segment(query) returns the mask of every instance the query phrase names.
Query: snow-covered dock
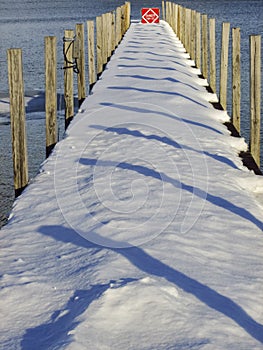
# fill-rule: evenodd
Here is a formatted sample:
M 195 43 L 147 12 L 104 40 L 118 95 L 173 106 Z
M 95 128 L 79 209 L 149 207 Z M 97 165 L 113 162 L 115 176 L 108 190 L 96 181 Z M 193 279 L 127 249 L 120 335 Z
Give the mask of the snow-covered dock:
M 0 253 L 1 275 L 0 303 L 1 321 L 0 348 L 10 350 L 99 349 L 191 349 L 220 350 L 262 349 L 263 343 L 263 210 L 263 179 L 243 167 L 239 152 L 247 148 L 243 139 L 231 137 L 223 122 L 230 120 L 227 112 L 215 110 L 209 101 L 215 101 L 216 97 L 205 90 L 206 81 L 198 77 L 198 70 L 192 67 L 192 62 L 168 25 L 162 22 L 158 25 L 132 24 L 100 79 L 67 130 L 65 138 L 57 145 L 52 154 L 42 166 L 39 174 L 16 201 L 8 223 L 0 232 Z

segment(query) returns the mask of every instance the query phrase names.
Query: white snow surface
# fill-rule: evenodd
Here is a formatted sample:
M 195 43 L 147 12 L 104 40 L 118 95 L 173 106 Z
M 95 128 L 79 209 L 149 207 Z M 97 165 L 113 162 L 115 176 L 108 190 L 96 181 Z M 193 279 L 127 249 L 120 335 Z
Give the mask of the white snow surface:
M 244 168 L 238 154 L 247 147 L 243 139 L 232 137 L 222 122 L 229 120 L 228 112 L 215 110 L 209 101 L 215 101 L 216 95 L 206 92 L 206 81 L 198 77 L 198 71 L 168 24 L 163 22 L 154 25 L 132 24 L 98 82 L 69 127 L 63 140 L 57 144 L 51 156 L 42 165 L 38 175 L 15 202 L 8 224 L 1 229 L 0 250 L 1 278 L 0 301 L 0 349 L 47 350 L 63 349 L 72 350 L 99 349 L 166 350 L 226 350 L 263 349 L 263 223 L 263 179 Z

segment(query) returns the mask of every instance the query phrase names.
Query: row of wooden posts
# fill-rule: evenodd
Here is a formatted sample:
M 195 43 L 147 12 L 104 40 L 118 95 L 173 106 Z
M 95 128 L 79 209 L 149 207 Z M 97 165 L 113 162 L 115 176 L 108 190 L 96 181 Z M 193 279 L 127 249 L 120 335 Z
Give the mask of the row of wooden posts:
M 28 168 L 26 135 L 24 89 L 22 57 L 22 49 L 7 49 L 10 107 L 10 114 L 12 135 L 15 196 L 19 196 L 28 183 Z M 106 64 L 116 48 L 119 44 L 130 25 L 130 3 L 128 1 L 123 5 L 115 9 L 117 10 L 96 17 L 96 28 L 93 20 L 87 21 L 87 42 L 89 78 L 88 90 L 90 91 L 98 78 L 103 71 Z M 65 113 L 65 128 L 67 128 L 74 115 L 75 108 L 74 103 L 74 70 L 77 74 L 78 86 L 78 108 L 87 96 L 86 88 L 85 55 L 85 24 L 76 24 L 75 30 L 65 30 L 63 39 L 64 67 L 64 91 Z M 57 38 L 53 36 L 44 37 L 45 43 L 45 100 L 46 122 L 46 156 L 48 157 L 57 142 Z
M 162 1 L 162 8 L 163 18 L 168 22 L 183 44 L 190 57 L 201 71 L 204 78 L 208 80 L 211 91 L 216 93 L 216 55 L 215 32 L 215 19 L 208 19 L 207 15 L 198 12 L 167 1 Z M 7 53 L 10 100 L 10 111 L 13 147 L 14 182 L 16 196 L 20 194 L 28 182 L 28 170 L 25 119 L 24 86 L 23 82 L 22 49 L 9 49 Z M 97 17 L 95 23 L 91 20 L 87 21 L 87 42 L 89 77 L 88 88 L 89 92 L 105 67 L 107 62 L 130 25 L 130 2 L 126 3 L 115 10 Z M 74 71 L 78 73 L 78 105 L 80 106 L 87 94 L 86 90 L 85 53 L 85 24 L 76 24 L 75 30 L 65 30 L 63 39 L 64 43 L 64 90 L 65 112 L 65 128 L 68 126 L 74 115 Z M 46 154 L 49 155 L 57 141 L 57 37 L 45 37 L 45 92 L 46 128 Z M 251 58 L 250 73 L 251 119 L 250 151 L 253 156 L 258 167 L 260 166 L 260 117 L 261 69 L 260 64 L 261 36 L 250 36 L 250 54 Z M 238 134 L 240 133 L 240 28 L 232 28 L 232 118 L 233 124 Z M 227 109 L 227 87 L 230 23 L 222 23 L 222 32 L 219 101 L 222 108 Z
M 208 19 L 207 15 L 185 7 L 169 1 L 162 1 L 162 8 L 163 18 L 169 23 L 189 54 L 191 59 L 194 60 L 196 67 L 200 69 L 203 77 L 208 80 L 209 85 L 212 92 L 216 93 L 216 27 L 214 18 Z M 257 167 L 260 168 L 260 119 L 261 97 L 261 35 L 250 35 L 250 135 L 249 150 L 254 159 Z M 238 135 L 240 135 L 241 93 L 241 77 L 240 28 L 232 28 L 232 114 L 232 123 Z M 220 107 L 225 110 L 227 109 L 228 73 L 229 66 L 228 62 L 230 38 L 230 22 L 223 22 L 222 25 L 219 84 L 219 99 Z

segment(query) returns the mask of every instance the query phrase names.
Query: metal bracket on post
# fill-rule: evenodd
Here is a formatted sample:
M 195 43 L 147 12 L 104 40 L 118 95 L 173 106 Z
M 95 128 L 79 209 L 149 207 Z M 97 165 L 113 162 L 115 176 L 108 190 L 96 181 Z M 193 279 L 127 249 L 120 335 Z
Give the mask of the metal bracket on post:
M 77 65 L 77 60 L 79 57 L 80 46 L 79 45 L 79 40 L 78 40 L 75 35 L 74 38 L 69 38 L 63 37 L 63 44 L 64 42 L 63 48 L 64 61 L 68 64 L 62 68 L 65 69 L 73 68 L 73 72 L 77 74 L 79 73 L 78 64 Z M 73 61 L 70 61 L 67 56 L 67 54 L 71 46 L 72 46 L 73 50 L 73 54 L 72 55 Z M 68 42 L 70 42 L 66 50 L 65 48 L 65 43 Z

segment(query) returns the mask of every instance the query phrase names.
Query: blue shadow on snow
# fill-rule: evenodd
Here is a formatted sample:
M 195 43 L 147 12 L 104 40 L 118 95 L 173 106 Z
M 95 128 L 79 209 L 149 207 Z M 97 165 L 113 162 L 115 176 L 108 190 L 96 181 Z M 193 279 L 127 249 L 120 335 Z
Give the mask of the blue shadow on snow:
M 165 81 L 169 81 L 173 83 L 179 83 L 191 88 L 192 89 L 198 91 L 198 88 L 190 84 L 184 82 L 180 80 L 170 77 L 161 78 L 157 78 L 149 76 L 137 75 L 123 75 L 119 74 L 115 76 L 117 77 L 126 78 L 131 78 L 145 80 L 160 81 L 164 80 Z
M 108 167 L 106 166 L 114 167 L 118 167 L 122 169 L 133 171 L 143 175 L 152 177 L 161 181 L 164 181 L 176 187 L 191 193 L 192 194 L 211 203 L 212 204 L 232 213 L 244 219 L 249 221 L 261 230 L 263 230 L 263 222 L 258 219 L 246 209 L 236 205 L 225 199 L 221 197 L 213 195 L 197 187 L 191 186 L 172 178 L 164 173 L 155 171 L 154 169 L 151 169 L 144 166 L 131 164 L 127 162 L 122 162 L 118 163 L 111 161 L 104 161 L 96 159 L 88 158 L 80 158 L 79 162 L 84 165 L 91 166 L 99 166 Z
M 21 350 L 45 350 L 53 348 L 61 348 L 70 342 L 71 337 L 70 332 L 76 328 L 80 322 L 75 319 L 84 312 L 94 300 L 98 299 L 109 287 L 109 282 L 108 284 L 104 284 L 92 286 L 89 290 L 76 290 L 74 294 L 62 310 L 57 310 L 52 314 L 49 322 L 36 327 L 27 329 L 21 342 Z
M 163 278 L 172 283 L 179 288 L 195 297 L 200 301 L 212 309 L 224 315 L 233 321 L 243 329 L 252 337 L 263 344 L 263 326 L 257 322 L 250 316 L 235 302 L 231 299 L 219 293 L 208 286 L 167 265 L 146 253 L 144 250 L 138 247 L 132 247 L 130 248 L 122 249 L 102 248 L 108 249 L 124 256 L 127 260 L 141 271 L 145 272 L 146 274 Z M 39 232 L 45 235 L 66 243 L 74 243 L 83 248 L 90 247 L 92 243 L 88 243 L 85 239 L 81 237 L 75 239 L 74 236 L 79 236 L 71 229 L 58 226 L 43 226 L 39 228 Z M 85 300 L 83 300 L 82 305 L 70 315 L 69 323 L 74 323 L 73 319 L 87 308 L 93 300 L 100 297 L 109 286 L 109 283 L 104 285 L 92 287 L 90 291 L 84 291 Z M 24 349 L 32 350 L 37 348 L 26 347 L 26 345 L 31 345 L 34 339 L 31 337 L 34 335 L 42 334 L 43 330 L 51 330 L 52 322 L 47 325 L 43 325 L 36 329 L 32 330 L 28 330 L 24 338 Z M 70 329 L 68 327 L 63 320 L 61 322 L 64 328 L 64 333 Z M 69 309 L 72 302 L 70 299 L 69 304 L 66 308 Z M 127 283 L 125 278 L 123 283 Z M 126 279 L 129 281 L 134 279 Z
M 128 65 L 122 64 L 117 66 L 120 68 L 142 68 L 156 70 L 161 70 L 174 71 L 178 71 L 178 69 L 171 67 L 160 67 L 156 66 L 140 65 Z M 192 75 L 185 72 L 181 72 L 181 73 L 190 77 L 192 77 Z M 125 53 L 131 54 L 132 53 L 136 53 L 133 51 L 125 51 Z
M 98 125 L 92 125 L 89 127 L 94 128 L 100 130 L 104 130 L 104 131 L 116 133 L 120 135 L 124 135 L 123 134 L 146 139 L 150 140 L 154 140 L 171 146 L 177 149 L 183 149 L 199 153 L 199 154 L 203 154 L 214 159 L 215 160 L 219 162 L 221 162 L 235 169 L 239 168 L 229 159 L 223 156 L 217 155 L 206 151 L 200 150 L 195 149 L 189 146 L 180 144 L 174 140 L 165 136 L 150 135 L 146 135 L 141 132 L 137 130 L 130 130 L 126 128 L 108 127 L 106 127 Z
M 210 130 L 219 134 L 222 134 L 222 132 L 212 127 L 197 121 L 193 121 L 189 119 L 183 118 L 178 117 L 173 114 L 170 114 L 166 112 L 157 111 L 153 109 L 144 108 L 140 107 L 135 107 L 107 102 L 102 102 L 101 105 L 103 106 L 121 109 L 124 110 L 129 111 L 146 114 L 155 114 L 170 118 L 176 120 L 192 125 Z
M 140 88 L 125 86 L 109 86 L 108 89 L 117 90 L 129 90 L 136 91 L 144 93 L 152 93 L 169 95 L 182 97 L 183 98 L 199 106 L 206 108 L 208 108 L 207 106 L 189 97 L 179 93 L 175 92 L 158 90 L 154 90 L 150 89 Z

